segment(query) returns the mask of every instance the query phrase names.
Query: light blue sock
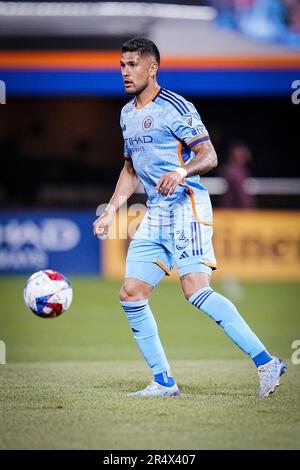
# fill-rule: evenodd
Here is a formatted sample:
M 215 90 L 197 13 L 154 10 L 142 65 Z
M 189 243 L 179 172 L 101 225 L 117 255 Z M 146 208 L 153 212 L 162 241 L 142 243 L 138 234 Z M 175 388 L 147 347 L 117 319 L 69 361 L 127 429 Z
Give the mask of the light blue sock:
M 262 364 L 270 361 L 273 358 L 267 352 L 265 347 L 243 319 L 232 302 L 220 294 L 216 293 L 211 287 L 206 287 L 200 289 L 189 298 L 189 302 L 199 309 L 203 310 L 206 314 L 219 324 L 230 339 L 247 354 L 251 357 L 257 367 Z
M 157 325 L 147 300 L 135 301 L 121 301 L 121 304 L 125 312 L 134 335 L 134 337 L 147 363 L 151 369 L 153 374 L 154 375 L 169 371 L 170 369 L 165 353 L 159 338 Z

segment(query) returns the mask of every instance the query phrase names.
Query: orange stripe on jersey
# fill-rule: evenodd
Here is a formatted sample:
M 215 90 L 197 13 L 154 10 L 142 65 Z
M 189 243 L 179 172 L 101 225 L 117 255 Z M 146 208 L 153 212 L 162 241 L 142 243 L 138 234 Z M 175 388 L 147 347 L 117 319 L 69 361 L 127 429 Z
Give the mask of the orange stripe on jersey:
M 157 260 L 156 261 L 155 263 L 167 274 L 165 275 L 170 275 L 170 270 L 168 270 L 168 269 L 161 261 Z
M 213 222 L 211 221 L 201 221 L 200 223 L 207 226 L 213 226 Z
M 187 187 L 189 196 L 191 200 L 192 208 L 197 222 L 201 221 L 200 220 L 197 213 L 194 195 L 192 190 L 190 186 L 185 183 L 183 179 L 182 180 L 183 184 Z M 184 162 L 182 156 L 182 142 L 179 142 L 178 145 L 178 158 L 180 162 L 181 167 L 185 166 L 184 165 Z
M 177 154 L 180 162 L 180 164 L 183 168 L 184 165 L 184 162 L 181 154 L 182 152 L 182 142 L 179 141 L 178 146 L 178 150 Z
M 215 264 L 210 263 L 206 262 L 202 262 L 203 264 L 213 269 L 213 270 L 217 269 L 217 265 Z
M 188 186 L 185 182 L 185 186 L 188 188 L 189 196 L 191 200 L 192 208 L 197 222 L 201 221 L 200 220 L 199 217 L 197 213 L 195 201 L 194 195 L 192 190 L 190 186 Z

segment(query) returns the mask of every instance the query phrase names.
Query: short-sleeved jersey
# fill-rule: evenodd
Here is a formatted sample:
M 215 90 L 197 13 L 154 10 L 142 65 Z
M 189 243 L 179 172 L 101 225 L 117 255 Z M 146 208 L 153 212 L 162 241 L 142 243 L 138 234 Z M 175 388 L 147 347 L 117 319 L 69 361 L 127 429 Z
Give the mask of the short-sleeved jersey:
M 141 181 L 148 197 L 147 206 L 153 205 L 158 206 L 162 201 L 171 207 L 175 203 L 181 203 L 188 197 L 194 194 L 195 196 L 205 189 L 200 183 L 200 176 L 196 175 L 185 178 L 183 183 L 179 185 L 171 196 L 163 196 L 155 190 L 155 186 L 162 175 L 188 163 L 195 155 L 191 150 L 196 144 L 209 139 L 208 133 L 202 122 L 199 114 L 193 104 L 189 102 L 179 95 L 160 87 L 157 94 L 143 107 L 136 107 L 134 98 L 122 108 L 120 123 L 124 140 L 124 157 L 132 160 L 134 169 Z

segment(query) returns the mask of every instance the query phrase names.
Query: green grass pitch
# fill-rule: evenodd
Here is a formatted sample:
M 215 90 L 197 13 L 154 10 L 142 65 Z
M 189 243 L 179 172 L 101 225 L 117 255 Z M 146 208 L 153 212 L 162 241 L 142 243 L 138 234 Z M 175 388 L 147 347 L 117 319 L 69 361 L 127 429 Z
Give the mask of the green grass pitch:
M 80 278 L 70 276 L 74 291 L 73 306 L 58 319 L 39 319 L 24 307 L 22 296 L 25 277 L 0 278 L 1 305 L 0 310 L 0 339 L 6 343 L 6 365 L 0 365 L 0 449 L 266 449 L 300 449 L 300 366 L 291 362 L 293 340 L 300 339 L 299 283 L 246 283 L 241 286 L 241 298 L 235 302 L 245 318 L 272 353 L 277 353 L 287 361 L 289 368 L 275 394 L 267 399 L 260 399 L 256 396 L 258 384 L 257 372 L 251 361 L 231 343 L 216 324 L 185 301 L 178 283 L 162 283 L 151 296 L 151 306 L 158 322 L 161 338 L 182 394 L 179 398 L 153 398 L 126 397 L 126 393 L 145 386 L 152 378 L 139 353 L 128 324 L 118 302 L 118 293 L 121 283 L 94 278 Z M 228 296 L 226 285 L 214 283 L 213 287 Z

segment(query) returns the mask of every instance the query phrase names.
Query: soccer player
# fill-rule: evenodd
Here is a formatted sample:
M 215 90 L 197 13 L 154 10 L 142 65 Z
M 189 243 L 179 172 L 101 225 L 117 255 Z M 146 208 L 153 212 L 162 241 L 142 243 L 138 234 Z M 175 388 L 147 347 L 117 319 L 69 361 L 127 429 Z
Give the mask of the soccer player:
M 273 393 L 286 366 L 282 360 L 269 354 L 266 348 L 244 320 L 231 301 L 210 288 L 210 278 L 216 264 L 212 243 L 212 210 L 208 191 L 201 185 L 200 176 L 217 167 L 217 157 L 208 133 L 194 105 L 178 94 L 158 86 L 157 77 L 160 64 L 159 50 L 153 42 L 144 38 L 133 38 L 123 44 L 120 64 L 125 91 L 134 98 L 122 108 L 120 123 L 124 139 L 124 166 L 121 172 L 113 195 L 105 210 L 93 224 L 94 235 L 105 236 L 117 210 L 135 191 L 141 180 L 148 198 L 146 213 L 130 244 L 127 254 L 125 280 L 120 292 L 120 300 L 140 350 L 153 374 L 153 380 L 145 389 L 128 394 L 142 396 L 176 396 L 180 393 L 159 337 L 157 325 L 148 301 L 151 291 L 176 264 L 185 298 L 197 309 L 201 310 L 214 320 L 237 346 L 252 359 L 258 370 L 260 384 L 258 396 L 265 397 Z

